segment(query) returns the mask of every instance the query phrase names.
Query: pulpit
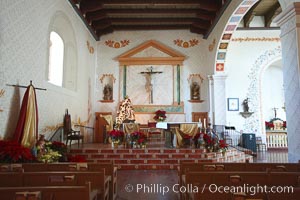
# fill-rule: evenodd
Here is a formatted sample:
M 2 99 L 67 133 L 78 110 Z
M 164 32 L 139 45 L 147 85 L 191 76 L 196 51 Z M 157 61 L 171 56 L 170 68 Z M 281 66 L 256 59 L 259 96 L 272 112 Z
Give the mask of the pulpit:
M 107 134 L 108 130 L 109 132 L 112 126 L 112 122 L 108 119 L 111 118 L 112 120 L 112 113 L 110 112 L 97 112 L 95 113 L 96 121 L 95 119 L 94 137 L 94 143 L 102 143 L 106 142 Z

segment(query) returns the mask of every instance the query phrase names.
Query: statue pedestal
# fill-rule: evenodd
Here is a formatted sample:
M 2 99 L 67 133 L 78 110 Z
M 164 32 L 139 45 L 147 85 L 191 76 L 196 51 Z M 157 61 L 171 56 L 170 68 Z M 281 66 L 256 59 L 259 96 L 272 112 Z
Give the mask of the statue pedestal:
M 247 118 L 251 116 L 254 112 L 240 112 L 241 115 L 245 118 Z

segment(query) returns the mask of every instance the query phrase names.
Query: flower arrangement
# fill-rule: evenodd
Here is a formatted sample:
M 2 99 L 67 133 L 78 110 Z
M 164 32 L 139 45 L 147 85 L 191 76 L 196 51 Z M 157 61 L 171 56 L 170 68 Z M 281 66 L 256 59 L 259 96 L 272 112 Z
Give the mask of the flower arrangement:
M 142 132 L 137 131 L 131 134 L 131 141 L 133 145 L 146 145 L 147 139 L 146 135 Z
M 228 147 L 228 145 L 225 140 L 219 140 L 219 145 L 218 146 L 220 151 L 225 153 L 227 151 Z
M 0 143 L 0 162 L 3 163 L 15 163 L 32 162 L 36 160 L 36 158 L 32 153 L 30 148 L 25 147 L 14 141 L 5 141 L 1 140 Z
M 225 140 L 220 140 L 216 137 L 212 137 L 211 135 L 204 133 L 203 135 L 203 139 L 205 144 L 205 148 L 209 151 L 212 152 L 216 152 L 218 151 L 226 153 L 225 152 L 227 151 L 228 147 L 228 145 Z
M 265 121 L 265 123 L 266 129 L 270 129 L 274 128 L 274 126 L 273 122 L 269 122 Z
M 108 133 L 112 141 L 112 142 L 120 144 L 124 137 L 124 132 L 121 132 L 123 131 L 113 129 L 113 130 Z
M 282 126 L 284 130 L 287 128 L 286 121 L 283 121 L 283 125 Z
M 39 139 L 36 145 L 37 153 L 37 160 L 40 162 L 48 163 L 60 161 L 65 161 L 65 157 L 67 152 L 67 146 L 63 143 L 57 141 L 53 141 L 53 142 L 46 141 L 44 135 L 40 135 Z
M 157 121 L 165 121 L 166 119 L 166 111 L 162 110 L 157 110 L 155 113 L 155 115 L 153 119 Z

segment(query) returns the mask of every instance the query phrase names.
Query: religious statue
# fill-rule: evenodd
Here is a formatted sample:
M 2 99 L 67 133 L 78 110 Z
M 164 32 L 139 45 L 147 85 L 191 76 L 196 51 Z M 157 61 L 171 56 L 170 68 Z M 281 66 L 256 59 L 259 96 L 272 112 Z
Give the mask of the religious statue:
M 116 122 L 117 126 L 118 126 L 124 122 L 134 122 L 135 120 L 135 116 L 133 107 L 131 101 L 127 95 L 124 100 L 123 100 L 119 106 L 119 110 L 117 112 Z
M 113 90 L 111 85 L 107 84 L 104 86 L 103 93 L 103 100 L 112 100 L 113 98 L 112 99 L 113 95 Z
M 145 75 L 146 80 L 146 84 L 145 86 L 146 92 L 148 92 L 149 93 L 150 101 L 149 101 L 151 105 L 153 102 L 153 82 L 152 75 L 157 74 L 163 73 L 160 71 L 153 71 L 153 67 L 152 66 L 146 71 L 140 72 L 140 73 Z
M 242 102 L 244 112 L 249 112 L 249 107 L 248 102 L 249 104 L 249 98 L 247 98 L 243 100 L 243 104 Z
M 191 99 L 194 100 L 200 100 L 200 86 L 197 82 L 193 82 L 191 86 Z

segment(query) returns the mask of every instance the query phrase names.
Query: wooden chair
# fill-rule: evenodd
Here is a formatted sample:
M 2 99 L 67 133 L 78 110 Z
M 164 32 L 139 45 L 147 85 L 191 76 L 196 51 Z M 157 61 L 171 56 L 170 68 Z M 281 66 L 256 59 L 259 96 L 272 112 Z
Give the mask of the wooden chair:
M 68 115 L 68 109 L 65 114 L 64 121 L 64 133 L 66 136 L 66 145 L 68 145 L 68 141 L 69 143 L 70 147 L 73 140 L 77 140 L 78 142 L 78 148 L 81 140 L 81 144 L 83 145 L 83 141 L 84 137 L 83 134 L 82 136 L 79 130 L 73 130 L 72 128 L 71 121 L 71 117 L 69 113 Z
M 256 137 L 256 145 L 257 151 L 266 151 L 267 149 L 266 148 L 266 144 L 264 143 L 262 143 L 262 138 L 260 137 Z
M 162 141 L 163 137 L 163 131 L 160 129 L 156 128 L 156 126 L 157 122 L 154 122 L 148 121 L 148 132 L 147 137 L 150 138 L 152 136 L 156 135 L 160 135 L 160 138 Z

